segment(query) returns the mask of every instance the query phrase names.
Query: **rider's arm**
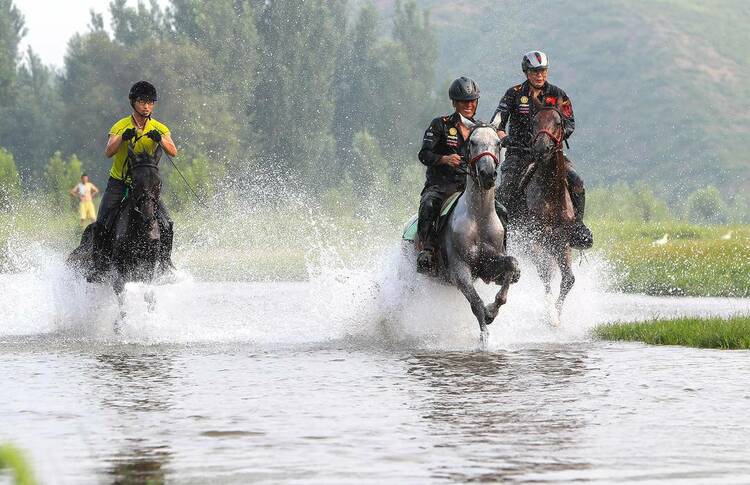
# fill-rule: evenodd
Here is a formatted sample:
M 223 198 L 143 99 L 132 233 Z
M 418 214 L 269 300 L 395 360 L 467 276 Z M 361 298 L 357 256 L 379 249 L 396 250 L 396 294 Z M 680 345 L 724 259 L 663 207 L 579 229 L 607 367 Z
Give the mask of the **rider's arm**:
M 177 155 L 177 150 L 169 132 L 163 134 L 161 140 L 161 145 L 164 150 L 169 156 L 174 157 Z
M 436 118 L 430 125 L 424 134 L 421 148 L 419 152 L 418 157 L 421 163 L 428 167 L 439 164 L 442 155 L 433 151 L 440 141 L 441 137 L 440 119 Z
M 562 91 L 561 95 L 562 101 L 560 110 L 563 115 L 563 122 L 565 133 L 565 139 L 569 138 L 574 131 L 575 127 L 575 122 L 574 115 L 572 107 L 572 103 L 564 91 L 560 90 Z
M 111 158 L 115 154 L 119 148 L 123 140 L 121 134 L 110 134 L 105 151 L 106 158 Z
M 497 130 L 504 133 L 510 116 L 512 103 L 516 92 L 511 88 L 505 94 L 501 99 L 495 112 L 491 120 L 491 124 L 495 125 Z

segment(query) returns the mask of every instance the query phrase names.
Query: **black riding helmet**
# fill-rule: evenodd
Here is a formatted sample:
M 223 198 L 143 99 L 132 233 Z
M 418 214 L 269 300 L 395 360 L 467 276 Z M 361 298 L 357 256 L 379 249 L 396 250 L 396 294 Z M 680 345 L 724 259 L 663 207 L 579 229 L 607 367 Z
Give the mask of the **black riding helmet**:
M 132 106 L 137 99 L 141 99 L 147 101 L 157 102 L 157 92 L 155 87 L 150 83 L 146 81 L 139 81 L 134 84 L 131 88 L 129 92 L 129 99 Z
M 465 76 L 463 76 L 453 81 L 449 89 L 449 96 L 452 101 L 467 101 L 479 99 L 480 95 L 479 87 L 475 81 Z

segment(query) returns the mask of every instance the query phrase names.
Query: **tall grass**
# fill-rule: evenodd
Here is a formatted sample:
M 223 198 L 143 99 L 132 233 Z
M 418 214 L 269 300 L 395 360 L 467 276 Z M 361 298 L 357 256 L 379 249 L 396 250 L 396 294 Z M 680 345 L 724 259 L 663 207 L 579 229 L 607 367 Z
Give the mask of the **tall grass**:
M 36 481 L 29 465 L 22 453 L 16 448 L 8 444 L 0 445 L 0 477 L 2 476 L 2 472 L 6 471 L 10 472 L 14 479 L 15 485 L 34 485 Z
M 730 318 L 681 318 L 669 320 L 654 320 L 637 323 L 615 323 L 598 326 L 594 329 L 593 334 L 600 339 L 620 341 L 637 341 L 657 345 L 678 345 L 699 348 L 732 349 L 750 349 L 750 316 L 738 316 Z

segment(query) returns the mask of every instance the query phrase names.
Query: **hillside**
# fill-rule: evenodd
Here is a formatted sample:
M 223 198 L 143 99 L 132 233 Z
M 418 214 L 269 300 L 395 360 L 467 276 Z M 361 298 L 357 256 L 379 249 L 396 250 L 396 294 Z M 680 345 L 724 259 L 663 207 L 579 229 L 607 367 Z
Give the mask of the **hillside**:
M 430 10 L 432 23 L 440 38 L 440 62 L 438 77 L 442 84 L 463 73 L 476 78 L 482 89 L 480 116 L 490 117 L 504 89 L 524 79 L 519 66 L 522 53 L 535 48 L 546 51 L 551 59 L 550 81 L 564 88 L 573 99 L 578 127 L 569 153 L 590 184 L 611 183 L 618 180 L 645 181 L 661 193 L 677 198 L 688 191 L 711 182 L 723 188 L 727 194 L 750 191 L 750 152 L 741 148 L 750 133 L 750 114 L 746 108 L 750 93 L 750 55 L 747 51 L 750 38 L 746 25 L 750 22 L 750 4 L 741 0 L 721 0 L 708 3 L 691 0 L 611 0 L 593 3 L 565 0 L 552 4 L 538 0 L 503 2 L 492 0 L 458 0 L 450 3 L 434 0 L 420 0 L 420 5 Z M 376 2 L 385 11 L 390 10 L 393 1 Z

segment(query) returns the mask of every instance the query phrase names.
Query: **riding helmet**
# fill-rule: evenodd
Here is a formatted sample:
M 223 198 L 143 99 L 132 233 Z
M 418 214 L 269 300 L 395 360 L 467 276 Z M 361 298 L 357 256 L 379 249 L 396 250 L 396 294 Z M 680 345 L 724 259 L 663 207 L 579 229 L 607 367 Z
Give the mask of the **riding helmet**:
M 546 69 L 549 67 L 548 59 L 546 54 L 540 51 L 530 51 L 523 56 L 522 63 L 522 70 L 525 74 L 530 68 L 531 70 Z
M 465 76 L 462 76 L 451 83 L 449 90 L 449 96 L 452 101 L 467 101 L 479 99 L 480 95 L 479 87 L 475 81 Z
M 131 88 L 129 92 L 129 99 L 132 105 L 135 100 L 140 99 L 148 101 L 157 101 L 157 92 L 155 87 L 150 83 L 146 81 L 139 81 L 134 84 Z

